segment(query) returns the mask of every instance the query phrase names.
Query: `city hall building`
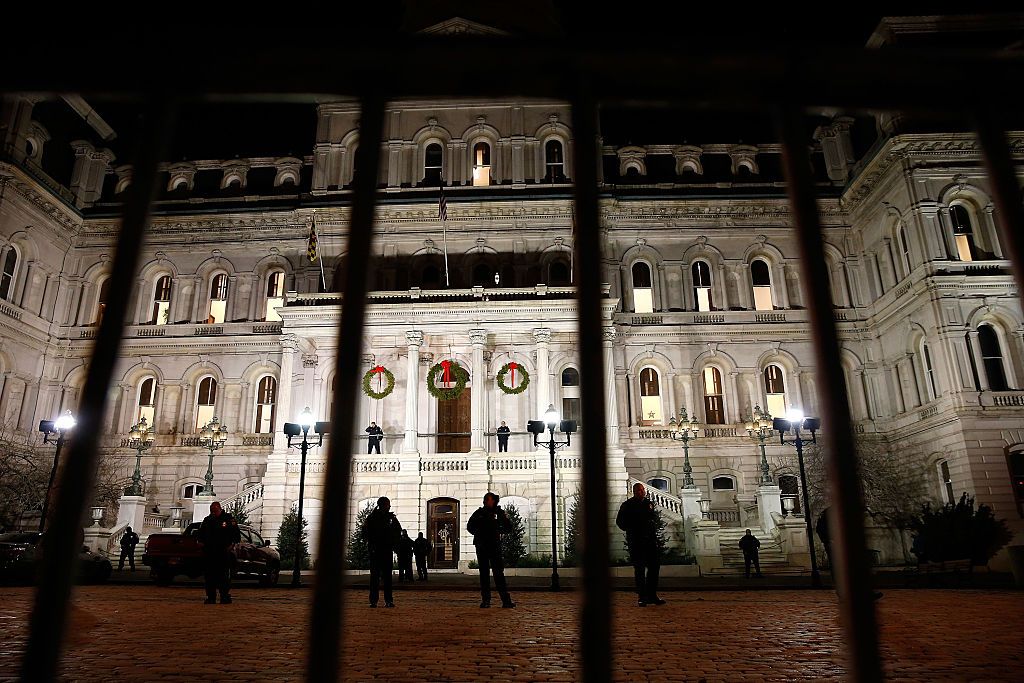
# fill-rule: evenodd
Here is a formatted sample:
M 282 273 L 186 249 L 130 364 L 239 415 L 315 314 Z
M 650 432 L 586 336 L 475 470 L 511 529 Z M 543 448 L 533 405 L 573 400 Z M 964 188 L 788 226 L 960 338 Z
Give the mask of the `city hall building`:
M 531 553 L 550 552 L 552 507 L 556 508 L 561 543 L 582 470 L 577 441 L 559 450 L 553 466 L 525 428 L 552 404 L 564 419 L 581 418 L 573 252 L 575 239 L 600 239 L 603 258 L 603 336 L 607 424 L 577 427 L 606 430 L 612 504 L 617 507 L 635 480 L 648 485 L 668 520 L 672 543 L 716 568 L 744 527 L 755 528 L 779 569 L 804 567 L 808 540 L 781 503 L 790 495 L 801 514 L 795 450 L 768 439 L 768 470 L 745 426 L 756 406 L 779 417 L 794 409 L 817 416 L 822 387 L 816 369 L 794 229 L 771 122 L 618 110 L 601 115 L 600 234 L 577 235 L 572 196 L 574 137 L 568 104 L 553 101 L 465 99 L 391 102 L 385 120 L 369 303 L 360 372 L 365 378 L 356 423 L 383 428 L 379 454 L 364 436 L 353 441 L 351 514 L 386 494 L 410 535 L 423 531 L 434 543 L 433 567 L 464 567 L 473 557 L 465 523 L 488 490 L 523 514 Z M 212 498 L 203 491 L 209 456 L 199 434 L 215 416 L 227 429 L 226 443 L 213 454 L 213 494 L 227 505 L 239 499 L 262 536 L 272 539 L 299 496 L 300 457 L 281 432 L 307 406 L 318 421 L 331 415 L 355 151 L 359 144 L 357 103 L 321 99 L 293 107 L 287 125 L 306 126 L 308 146 L 266 151 L 267 141 L 213 155 L 186 153 L 165 160 L 101 436 L 104 456 L 126 458 L 128 483 L 136 460 L 128 434 L 144 417 L 156 435 L 142 459 L 142 496 L 126 496 L 111 542 L 129 521 L 145 535 L 204 514 Z M 1020 529 L 1024 491 L 1024 317 L 1000 239 L 978 142 L 969 131 L 924 129 L 897 115 L 833 115 L 809 119 L 806 141 L 812 152 L 835 314 L 855 431 L 924 469 L 932 498 L 950 502 L 966 490 Z M 40 440 L 36 424 L 76 408 L 99 320 L 103 316 L 124 194 L 132 182 L 132 166 L 115 149 L 120 134 L 100 105 L 75 96 L 12 95 L 3 100 L 0 122 L 0 414 L 6 438 Z M 304 505 L 315 553 L 327 441 L 307 458 Z M 878 50 L 921 28 L 911 18 L 886 20 L 872 39 Z M 687 457 L 669 422 L 684 412 L 699 423 Z M 425 31 L 501 33 L 497 29 L 455 17 Z M 499 451 L 496 430 L 504 420 L 512 431 L 507 451 Z M 259 118 L 260 104 L 226 110 Z M 1009 140 L 1020 162 L 1024 132 Z

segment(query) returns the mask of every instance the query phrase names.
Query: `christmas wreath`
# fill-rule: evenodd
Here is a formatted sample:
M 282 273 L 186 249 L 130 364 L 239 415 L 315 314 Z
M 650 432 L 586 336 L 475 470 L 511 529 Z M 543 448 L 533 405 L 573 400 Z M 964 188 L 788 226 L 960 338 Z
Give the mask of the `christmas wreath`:
M 530 376 L 527 370 L 522 366 L 513 361 L 511 361 L 502 366 L 497 375 L 497 383 L 502 392 L 508 395 L 515 395 L 523 393 L 530 384 Z M 517 370 L 521 378 L 519 385 L 515 386 Z M 511 372 L 511 384 L 506 384 L 505 378 Z
M 364 393 L 371 398 L 378 400 L 382 399 L 391 394 L 395 386 L 395 379 L 393 373 L 384 367 L 377 365 L 364 374 L 362 382 L 362 389 Z M 377 379 L 378 390 L 373 390 L 372 385 L 375 376 Z
M 444 360 L 431 367 L 427 374 L 426 380 L 428 391 L 433 397 L 439 400 L 451 400 L 456 398 L 464 392 L 469 377 L 468 372 L 455 361 L 451 360 Z M 446 385 L 454 382 L 455 386 L 444 388 L 437 386 L 435 379 L 439 372 L 442 376 L 442 383 Z

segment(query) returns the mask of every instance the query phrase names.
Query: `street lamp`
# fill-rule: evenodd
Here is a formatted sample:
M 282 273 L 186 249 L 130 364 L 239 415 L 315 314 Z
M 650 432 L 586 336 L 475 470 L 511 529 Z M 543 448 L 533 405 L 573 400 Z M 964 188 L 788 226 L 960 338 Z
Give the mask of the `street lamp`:
M 551 521 L 552 543 L 552 564 L 551 591 L 560 591 L 560 583 L 557 568 L 557 530 L 556 477 L 555 454 L 557 448 L 570 446 L 571 434 L 577 431 L 577 424 L 575 420 L 559 420 L 558 414 L 553 405 L 549 404 L 548 408 L 545 412 L 542 420 L 534 420 L 528 421 L 528 431 L 534 435 L 534 446 L 545 446 L 549 449 L 551 477 Z M 557 441 L 555 437 L 556 426 L 565 436 L 565 441 Z M 548 442 L 538 441 L 538 436 L 546 431 L 550 432 Z
M 129 495 L 136 496 L 142 496 L 141 475 L 141 458 L 143 453 L 152 447 L 154 440 L 154 436 L 151 426 L 147 424 L 146 418 L 142 417 L 138 424 L 132 425 L 129 435 L 128 442 L 129 448 L 134 448 L 137 452 L 136 466 L 132 478 L 132 484 L 129 490 Z
M 692 475 L 692 469 L 689 459 L 689 442 L 697 438 L 699 430 L 701 426 L 696 417 L 688 418 L 686 408 L 681 408 L 678 421 L 673 417 L 669 420 L 670 436 L 673 440 L 682 442 L 684 450 L 684 460 L 683 471 L 684 475 L 683 484 L 684 488 L 691 489 L 696 487 Z
M 214 452 L 224 446 L 226 442 L 228 433 L 228 428 L 224 425 L 220 425 L 218 416 L 214 416 L 201 430 L 199 438 L 200 445 L 208 449 L 209 453 L 208 470 L 205 476 L 205 483 L 203 491 L 203 495 L 210 496 L 214 496 L 213 481 L 213 462 Z
M 289 448 L 300 448 L 301 456 L 298 508 L 298 531 L 295 542 L 292 578 L 291 586 L 296 587 L 301 586 L 301 555 L 302 533 L 304 483 L 308 448 L 312 445 L 322 446 L 323 434 L 329 432 L 329 422 L 314 422 L 310 408 L 306 407 L 300 415 L 298 423 L 285 423 L 283 432 L 288 438 L 287 444 Z M 311 427 L 319 437 L 315 444 L 308 441 L 308 433 Z M 301 435 L 302 439 L 300 444 L 292 445 L 292 437 Z
M 807 442 L 802 438 L 802 429 L 810 431 L 811 442 L 816 444 L 816 431 L 820 429 L 820 418 L 804 417 L 803 412 L 795 409 L 788 412 L 786 418 L 774 418 L 773 425 L 775 430 L 779 432 L 780 444 L 787 443 L 785 437 L 788 432 L 793 434 L 791 442 L 795 447 L 797 452 L 804 508 L 805 523 L 810 555 L 812 586 L 819 589 L 822 585 L 817 564 L 811 519 L 811 512 L 806 480 L 803 452 L 804 446 Z
M 69 409 L 62 414 L 55 421 L 43 420 L 39 422 L 39 431 L 44 434 L 43 443 L 51 443 L 49 439 L 51 434 L 56 433 L 55 452 L 47 487 L 42 507 L 39 528 L 40 533 L 44 531 L 51 494 L 60 455 L 67 433 L 75 427 L 76 421 Z
M 766 456 L 765 444 L 773 429 L 773 417 L 766 411 L 762 412 L 759 405 L 755 405 L 752 419 L 747 422 L 746 429 L 749 436 L 759 443 L 761 454 L 761 485 L 771 485 L 773 482 L 770 474 L 770 470 Z

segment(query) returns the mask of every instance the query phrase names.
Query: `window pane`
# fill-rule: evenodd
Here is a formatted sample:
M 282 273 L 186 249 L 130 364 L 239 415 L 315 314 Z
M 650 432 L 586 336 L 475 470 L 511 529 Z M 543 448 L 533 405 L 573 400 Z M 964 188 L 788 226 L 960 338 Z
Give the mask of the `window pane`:
M 693 264 L 692 269 L 693 285 L 700 287 L 710 287 L 710 270 L 708 264 L 702 261 L 698 261 Z
M 771 285 L 769 269 L 766 263 L 761 260 L 754 260 L 751 265 L 751 270 L 752 282 L 754 286 L 769 286 Z
M 962 234 L 958 234 L 954 236 L 959 260 L 964 261 L 973 261 L 972 248 L 972 243 L 969 235 Z
M 774 309 L 771 286 L 757 286 L 753 288 L 755 310 L 762 311 L 770 311 Z
M 641 396 L 656 396 L 660 395 L 660 379 L 658 373 L 652 368 L 645 368 L 640 372 Z
M 700 287 L 695 290 L 697 310 L 706 312 L 711 310 L 711 292 L 709 288 Z
M 652 286 L 651 279 L 651 270 L 647 264 L 642 262 L 633 263 L 632 270 L 632 283 L 634 288 L 649 288 Z
M 578 427 L 581 423 L 581 398 L 563 398 L 562 403 L 562 419 L 567 420 L 575 420 Z
M 580 380 L 579 374 L 577 369 L 570 367 L 563 369 L 561 377 L 561 385 L 564 387 L 572 387 L 579 386 Z
M 712 489 L 717 491 L 724 490 L 734 490 L 734 483 L 732 478 L 728 477 L 715 477 L 712 481 Z
M 649 313 L 653 312 L 653 298 L 651 289 L 643 289 L 635 288 L 633 292 L 634 308 L 634 312 L 639 313 Z

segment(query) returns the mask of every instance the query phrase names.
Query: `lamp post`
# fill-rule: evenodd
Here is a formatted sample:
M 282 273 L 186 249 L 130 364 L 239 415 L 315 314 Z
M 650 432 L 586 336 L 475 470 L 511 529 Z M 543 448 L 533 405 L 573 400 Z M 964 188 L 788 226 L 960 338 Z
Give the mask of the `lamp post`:
M 288 448 L 299 448 L 301 453 L 298 506 L 297 504 L 298 526 L 295 543 L 291 587 L 297 587 L 301 586 L 301 553 L 303 530 L 303 508 L 304 486 L 307 453 L 310 446 L 314 445 L 318 447 L 322 445 L 323 434 L 328 431 L 329 422 L 314 422 L 310 408 L 306 407 L 300 415 L 298 423 L 284 423 L 284 433 L 288 438 Z M 320 435 L 316 443 L 311 443 L 308 439 L 309 428 L 314 428 L 315 433 Z M 292 437 L 301 435 L 303 440 L 298 444 L 292 445 Z
M 213 462 L 214 452 L 224 446 L 226 442 L 228 433 L 228 428 L 224 425 L 220 425 L 218 417 L 214 416 L 201 430 L 199 440 L 201 445 L 209 450 L 208 470 L 205 476 L 205 482 L 203 491 L 203 495 L 210 496 L 214 496 L 213 481 Z
M 556 476 L 555 453 L 557 448 L 570 445 L 571 434 L 578 429 L 575 420 L 559 420 L 558 414 L 553 405 L 549 404 L 548 408 L 545 412 L 542 420 L 534 420 L 528 421 L 528 431 L 534 434 L 534 446 L 546 446 L 549 450 L 551 477 L 551 522 L 552 544 L 552 562 L 551 591 L 560 591 L 560 582 L 557 567 L 557 527 Z M 565 441 L 556 441 L 555 434 L 556 426 L 565 434 Z M 550 432 L 547 442 L 538 441 L 538 436 L 546 431 Z
M 684 460 L 683 471 L 684 475 L 683 484 L 684 488 L 691 489 L 696 487 L 692 475 L 692 469 L 689 459 L 689 442 L 697 438 L 699 430 L 701 426 L 696 417 L 688 418 L 686 408 L 680 410 L 678 422 L 674 416 L 670 420 L 670 437 L 675 441 L 681 441 L 684 449 Z
M 39 422 L 39 431 L 44 434 L 43 443 L 51 443 L 49 439 L 51 434 L 57 433 L 54 457 L 42 506 L 39 527 L 40 532 L 44 531 L 52 489 L 59 461 L 60 455 L 67 433 L 75 427 L 76 421 L 70 410 L 67 410 L 54 421 L 44 420 Z
M 766 411 L 762 412 L 760 405 L 755 405 L 752 418 L 746 425 L 746 430 L 749 436 L 759 443 L 761 455 L 761 485 L 769 485 L 773 483 L 768 462 L 766 456 L 766 442 L 773 429 L 773 417 Z
M 820 427 L 820 418 L 805 417 L 800 410 L 790 410 L 786 418 L 774 418 L 773 427 L 779 432 L 780 444 L 787 443 L 785 437 L 788 432 L 793 434 L 791 442 L 797 452 L 804 509 L 804 516 L 810 556 L 812 587 L 818 588 L 822 586 L 821 579 L 817 564 L 811 519 L 811 511 L 806 479 L 803 455 L 803 449 L 806 443 L 802 436 L 802 430 L 806 429 L 810 432 L 811 442 L 816 444 L 816 432 Z
M 152 447 L 154 441 L 154 437 L 151 426 L 147 424 L 147 419 L 143 416 L 138 423 L 132 426 L 129 434 L 128 445 L 137 451 L 137 455 L 135 468 L 132 478 L 132 484 L 129 490 L 129 495 L 136 496 L 142 496 L 141 475 L 141 458 L 143 453 Z

